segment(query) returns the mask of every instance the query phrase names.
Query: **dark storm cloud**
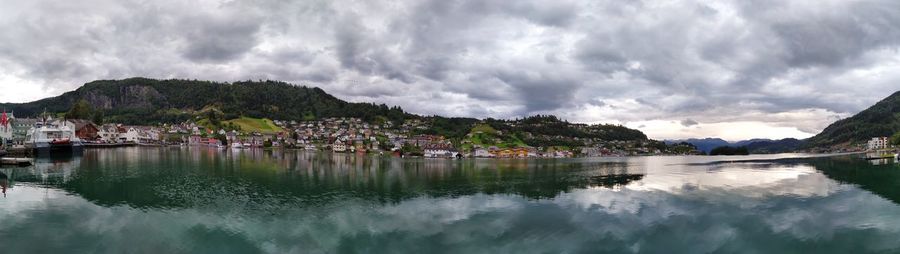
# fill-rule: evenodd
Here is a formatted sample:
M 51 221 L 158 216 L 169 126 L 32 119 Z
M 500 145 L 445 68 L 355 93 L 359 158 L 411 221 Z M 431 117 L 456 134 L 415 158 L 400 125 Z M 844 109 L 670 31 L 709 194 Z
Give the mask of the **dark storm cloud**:
M 518 93 L 520 100 L 525 106 L 524 114 L 535 112 L 558 109 L 571 102 L 576 92 L 579 85 L 578 81 L 568 78 L 546 73 L 524 73 L 512 71 L 510 72 L 501 72 L 497 76 L 500 80 L 514 88 Z
M 246 53 L 258 44 L 257 34 L 260 28 L 260 20 L 255 17 L 243 15 L 234 15 L 234 16 L 199 18 L 196 22 L 184 24 L 186 31 L 184 38 L 188 45 L 183 50 L 182 54 L 187 58 L 193 61 L 202 62 L 221 62 L 235 59 Z
M 836 116 L 848 116 L 887 95 L 882 92 L 900 89 L 900 1 L 684 1 L 665 3 L 654 1 L 503 1 L 499 0 L 399 1 L 218 1 L 126 1 L 92 0 L 81 2 L 0 0 L 0 76 L 0 80 L 22 80 L 45 92 L 45 96 L 70 90 L 89 80 L 138 76 L 208 79 L 226 81 L 266 78 L 316 86 L 345 99 L 397 104 L 416 113 L 484 117 L 513 117 L 541 113 L 556 113 L 580 121 L 634 122 L 660 120 L 690 126 L 692 122 L 712 123 L 745 119 L 764 122 L 766 114 L 784 116 L 771 124 L 811 130 L 821 128 Z

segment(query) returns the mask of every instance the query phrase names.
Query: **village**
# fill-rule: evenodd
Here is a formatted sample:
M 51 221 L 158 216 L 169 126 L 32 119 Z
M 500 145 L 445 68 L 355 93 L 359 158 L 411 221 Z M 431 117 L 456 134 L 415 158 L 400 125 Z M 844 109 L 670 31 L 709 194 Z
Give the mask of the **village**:
M 400 156 L 419 156 L 429 158 L 555 158 L 672 154 L 666 149 L 655 148 L 646 142 L 636 141 L 618 141 L 584 140 L 587 145 L 580 147 L 533 147 L 525 145 L 491 145 L 475 144 L 469 139 L 474 133 L 468 134 L 466 139 L 455 140 L 439 135 L 419 134 L 430 127 L 426 122 L 416 119 L 406 120 L 402 125 L 395 125 L 390 122 L 379 124 L 368 123 L 358 118 L 327 118 L 312 121 L 278 120 L 270 121 L 274 128 L 267 131 L 250 131 L 234 126 L 214 129 L 194 121 L 153 126 L 126 125 L 113 123 L 97 124 L 88 120 L 45 117 L 41 118 L 17 118 L 11 113 L 4 113 L 0 120 L 0 136 L 4 147 L 23 147 L 27 142 L 29 130 L 39 125 L 52 125 L 73 130 L 75 135 L 86 148 L 133 146 L 191 146 L 242 149 L 298 149 L 342 153 L 373 154 Z

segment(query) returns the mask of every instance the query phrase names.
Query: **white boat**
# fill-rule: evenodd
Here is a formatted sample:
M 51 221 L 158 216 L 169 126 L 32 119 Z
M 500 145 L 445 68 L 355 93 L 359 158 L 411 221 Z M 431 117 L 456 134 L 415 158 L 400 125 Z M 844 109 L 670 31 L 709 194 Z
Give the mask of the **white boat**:
M 26 134 L 25 145 L 41 153 L 60 151 L 80 151 L 83 147 L 82 141 L 75 134 L 74 126 L 70 126 L 64 121 L 46 121 L 36 123 L 34 127 L 30 128 Z
M 239 142 L 234 142 L 231 144 L 231 148 L 234 149 L 241 149 L 243 148 L 243 144 Z
M 316 146 L 311 144 L 309 144 L 305 146 L 305 150 L 317 150 Z

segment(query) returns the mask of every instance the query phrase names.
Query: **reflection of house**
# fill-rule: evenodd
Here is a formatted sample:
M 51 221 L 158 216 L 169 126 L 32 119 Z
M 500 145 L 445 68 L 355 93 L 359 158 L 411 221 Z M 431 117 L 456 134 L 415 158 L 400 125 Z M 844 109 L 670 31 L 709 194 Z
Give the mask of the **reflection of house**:
M 885 149 L 887 148 L 889 143 L 888 138 L 889 137 L 875 137 L 868 141 L 868 149 L 870 150 Z

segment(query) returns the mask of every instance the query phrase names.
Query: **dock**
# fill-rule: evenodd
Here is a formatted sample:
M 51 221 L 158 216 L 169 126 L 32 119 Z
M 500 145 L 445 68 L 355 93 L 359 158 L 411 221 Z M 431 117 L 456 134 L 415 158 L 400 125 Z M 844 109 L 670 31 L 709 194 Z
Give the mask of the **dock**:
M 133 143 L 84 143 L 83 146 L 85 148 L 113 148 L 126 147 L 137 146 L 137 144 Z
M 19 157 L 29 157 L 33 156 L 33 149 L 22 146 L 17 146 L 19 147 L 12 147 L 7 149 L 6 151 L 9 152 L 4 156 Z
M 866 154 L 864 158 L 867 160 L 873 160 L 890 159 L 894 159 L 896 155 L 894 154 Z
M 21 166 L 29 166 L 33 164 L 33 160 L 29 158 L 24 158 L 6 157 L 2 157 L 4 158 L 0 158 L 0 164 L 4 165 Z

